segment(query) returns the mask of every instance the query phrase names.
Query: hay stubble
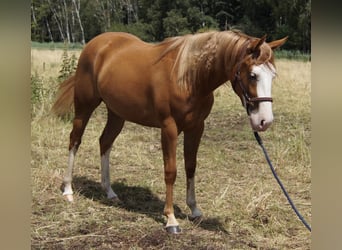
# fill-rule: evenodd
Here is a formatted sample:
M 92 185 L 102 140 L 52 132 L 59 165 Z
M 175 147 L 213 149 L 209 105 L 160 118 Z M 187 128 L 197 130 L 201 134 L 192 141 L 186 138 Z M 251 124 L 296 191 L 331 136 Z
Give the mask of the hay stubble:
M 31 237 L 33 249 L 65 249 L 203 249 L 310 249 L 310 235 L 294 214 L 274 179 L 254 138 L 244 111 L 238 99 L 233 93 L 230 86 L 223 86 L 215 92 L 215 104 L 212 112 L 206 122 L 206 127 L 198 155 L 198 167 L 196 175 L 197 201 L 204 214 L 202 223 L 191 223 L 186 216 L 189 212 L 185 202 L 185 175 L 182 152 L 182 135 L 179 139 L 177 153 L 178 173 L 174 194 L 176 211 L 183 233 L 176 236 L 168 235 L 163 231 L 164 219 L 162 213 L 165 193 L 159 130 L 127 123 L 116 141 L 110 158 L 112 186 L 124 203 L 118 205 L 108 202 L 100 184 L 100 161 L 98 139 L 105 124 L 105 109 L 103 105 L 95 111 L 87 127 L 76 159 L 74 175 L 75 203 L 69 204 L 62 198 L 61 187 L 68 156 L 67 147 L 72 123 L 55 117 L 49 113 L 53 100 L 53 94 L 58 83 L 53 79 L 57 78 L 62 51 L 36 50 L 32 49 L 32 73 L 36 72 L 42 78 L 43 86 L 47 90 L 41 102 L 33 105 L 31 125 L 31 174 L 32 198 Z M 275 122 L 267 132 L 261 134 L 278 173 L 304 217 L 311 221 L 311 159 L 310 155 L 311 139 L 310 101 L 311 87 L 310 71 L 312 63 L 284 60 L 277 60 L 278 75 L 274 82 L 273 89 Z

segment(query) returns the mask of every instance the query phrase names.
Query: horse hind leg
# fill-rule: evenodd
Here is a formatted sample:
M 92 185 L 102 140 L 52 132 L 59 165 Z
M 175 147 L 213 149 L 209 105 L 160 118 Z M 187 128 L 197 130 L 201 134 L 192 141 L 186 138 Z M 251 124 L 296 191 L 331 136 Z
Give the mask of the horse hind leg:
M 66 173 L 64 177 L 64 190 L 63 194 L 66 198 L 68 201 L 72 202 L 73 200 L 72 180 L 72 174 L 74 165 L 74 161 L 77 150 L 77 148 L 78 147 L 74 146 L 70 149 L 70 146 L 69 148 L 69 154 L 68 167 L 66 171 Z
M 106 125 L 99 140 L 100 144 L 101 164 L 101 184 L 107 195 L 107 198 L 114 201 L 118 201 L 119 200 L 117 196 L 111 187 L 109 167 L 110 159 L 110 154 L 113 143 L 116 138 L 122 130 L 124 124 L 124 120 L 116 115 L 108 109 L 108 116 Z
M 95 100 L 86 104 L 82 104 L 75 98 L 75 116 L 73 122 L 73 128 L 70 134 L 69 153 L 68 167 L 65 174 L 64 179 L 64 190 L 63 194 L 69 202 L 73 202 L 72 178 L 73 171 L 74 167 L 74 162 L 77 151 L 81 143 L 81 140 L 86 126 L 92 113 L 99 104 L 100 104 L 101 100 Z

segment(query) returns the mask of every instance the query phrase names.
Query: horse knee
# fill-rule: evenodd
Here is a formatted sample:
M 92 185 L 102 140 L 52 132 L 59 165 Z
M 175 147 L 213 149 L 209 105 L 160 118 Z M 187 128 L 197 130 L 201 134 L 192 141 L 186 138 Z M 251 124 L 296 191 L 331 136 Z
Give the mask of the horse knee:
M 174 183 L 176 179 L 177 173 L 176 169 L 168 169 L 164 171 L 164 175 L 165 181 L 167 184 L 174 184 Z

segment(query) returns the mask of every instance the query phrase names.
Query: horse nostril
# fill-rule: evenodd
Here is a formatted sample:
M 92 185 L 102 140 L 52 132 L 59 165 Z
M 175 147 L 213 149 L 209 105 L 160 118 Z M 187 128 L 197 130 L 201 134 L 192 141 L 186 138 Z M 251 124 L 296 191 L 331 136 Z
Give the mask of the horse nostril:
M 265 120 L 261 120 L 261 121 L 260 125 L 263 126 L 265 125 Z

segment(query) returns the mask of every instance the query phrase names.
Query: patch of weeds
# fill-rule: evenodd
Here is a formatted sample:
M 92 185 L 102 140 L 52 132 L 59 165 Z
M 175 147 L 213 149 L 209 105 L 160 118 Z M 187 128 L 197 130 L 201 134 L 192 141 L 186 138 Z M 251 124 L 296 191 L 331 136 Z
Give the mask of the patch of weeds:
M 62 63 L 61 68 L 59 71 L 58 79 L 61 83 L 62 82 L 68 78 L 70 76 L 76 71 L 77 63 L 77 59 L 74 53 L 70 57 L 68 54 L 68 47 L 69 46 L 65 45 L 62 56 Z
M 34 75 L 31 74 L 31 103 L 33 104 L 40 103 L 42 100 L 44 91 L 42 82 L 42 78 L 39 76 L 37 72 L 36 71 Z

